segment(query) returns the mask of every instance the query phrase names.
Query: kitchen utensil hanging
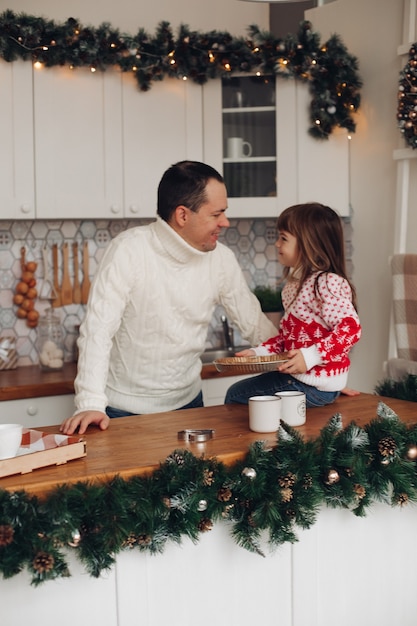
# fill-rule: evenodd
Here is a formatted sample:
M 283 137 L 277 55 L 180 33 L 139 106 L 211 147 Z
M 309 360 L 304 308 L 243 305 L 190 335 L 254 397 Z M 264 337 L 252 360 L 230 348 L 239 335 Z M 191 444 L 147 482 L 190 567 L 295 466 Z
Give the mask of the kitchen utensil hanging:
M 48 300 L 51 305 L 57 297 L 57 293 L 55 288 L 51 279 L 49 268 L 48 257 L 48 250 L 45 245 L 42 250 L 42 255 L 44 271 L 44 276 L 42 284 L 39 295 L 39 300 Z
M 61 303 L 63 306 L 72 304 L 72 285 L 70 280 L 69 271 L 69 250 L 68 243 L 66 242 L 62 246 L 63 266 L 62 278 L 61 293 Z
M 52 306 L 55 308 L 61 306 L 61 295 L 59 282 L 58 275 L 59 268 L 58 257 L 58 248 L 57 244 L 53 244 L 52 248 L 53 266 L 53 284 L 55 293 L 55 297 L 52 301 Z
M 84 241 L 83 248 L 83 279 L 81 289 L 81 300 L 82 304 L 87 304 L 90 287 L 89 270 L 89 258 L 88 241 Z
M 73 286 L 73 295 L 72 299 L 74 304 L 80 304 L 82 300 L 81 286 L 79 279 L 79 270 L 78 247 L 78 242 L 74 241 L 72 245 L 73 257 L 73 269 L 74 273 Z

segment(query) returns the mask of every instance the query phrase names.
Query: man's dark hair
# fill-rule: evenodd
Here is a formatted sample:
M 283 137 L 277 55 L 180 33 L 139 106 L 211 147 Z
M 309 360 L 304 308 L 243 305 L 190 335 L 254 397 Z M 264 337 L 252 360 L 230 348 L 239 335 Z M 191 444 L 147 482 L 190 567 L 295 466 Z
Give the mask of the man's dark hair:
M 198 212 L 199 208 L 206 200 L 206 185 L 210 179 L 214 179 L 224 184 L 224 179 L 215 169 L 208 165 L 197 161 L 181 161 L 171 166 L 163 175 L 158 187 L 157 206 L 157 214 L 168 223 L 177 206 L 183 205 L 194 212 Z

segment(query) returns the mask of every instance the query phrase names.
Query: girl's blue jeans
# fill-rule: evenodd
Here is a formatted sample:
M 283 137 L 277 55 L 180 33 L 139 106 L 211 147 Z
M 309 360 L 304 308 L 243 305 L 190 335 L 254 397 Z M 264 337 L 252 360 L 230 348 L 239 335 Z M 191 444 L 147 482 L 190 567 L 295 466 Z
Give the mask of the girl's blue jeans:
M 331 392 L 320 391 L 314 387 L 301 382 L 290 375 L 277 372 L 269 372 L 234 383 L 227 391 L 225 399 L 225 404 L 237 403 L 242 404 L 248 404 L 249 397 L 264 395 L 273 395 L 281 391 L 299 391 L 305 393 L 306 397 L 306 407 L 309 408 L 327 405 L 335 401 L 340 394 L 340 391 Z

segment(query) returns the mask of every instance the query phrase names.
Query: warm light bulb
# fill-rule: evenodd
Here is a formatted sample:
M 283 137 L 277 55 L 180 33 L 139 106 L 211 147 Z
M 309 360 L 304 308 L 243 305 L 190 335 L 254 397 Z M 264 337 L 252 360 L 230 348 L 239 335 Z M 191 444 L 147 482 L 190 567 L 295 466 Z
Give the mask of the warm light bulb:
M 44 66 L 43 65 L 40 61 L 36 61 L 34 64 L 34 66 L 36 69 L 40 69 Z

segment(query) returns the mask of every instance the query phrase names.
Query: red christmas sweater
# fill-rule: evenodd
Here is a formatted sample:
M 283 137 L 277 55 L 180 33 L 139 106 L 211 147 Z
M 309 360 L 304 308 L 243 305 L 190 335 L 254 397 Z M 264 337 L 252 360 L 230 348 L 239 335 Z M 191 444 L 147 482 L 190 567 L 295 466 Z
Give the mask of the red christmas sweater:
M 350 285 L 346 280 L 334 273 L 321 273 L 317 281 L 317 272 L 306 280 L 299 294 L 295 297 L 298 287 L 298 280 L 288 280 L 282 291 L 283 306 L 285 311 L 281 320 L 278 335 L 272 338 L 255 348 L 256 355 L 284 352 L 293 349 L 301 349 L 307 366 L 307 373 L 294 375 L 297 379 L 322 391 L 341 391 L 346 385 L 350 364 L 349 351 L 361 336 L 361 328 L 359 318 L 353 305 Z

